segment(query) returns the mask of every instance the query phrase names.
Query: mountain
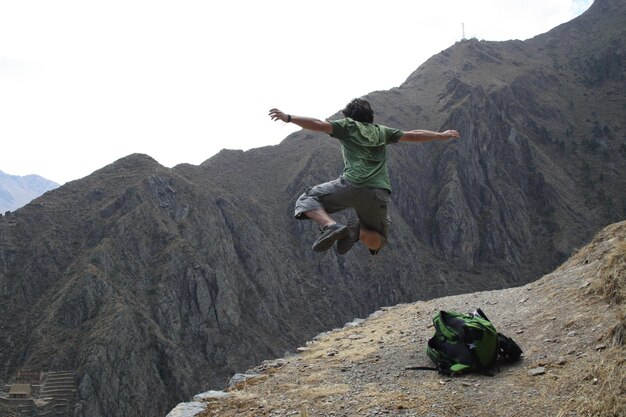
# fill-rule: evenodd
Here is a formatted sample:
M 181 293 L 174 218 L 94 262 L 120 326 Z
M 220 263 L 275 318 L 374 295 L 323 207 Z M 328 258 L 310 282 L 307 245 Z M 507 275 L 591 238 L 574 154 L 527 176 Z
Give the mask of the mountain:
M 40 196 L 46 192 L 59 187 L 59 184 L 37 175 L 18 176 L 10 175 L 0 171 L 0 213 L 4 213 L 7 211 L 13 211 L 25 205 L 34 199 Z
M 160 416 L 198 391 L 222 387 L 232 374 L 267 359 L 279 357 L 320 332 L 385 306 L 448 295 L 523 285 L 554 269 L 601 228 L 623 218 L 626 210 L 625 79 L 625 1 L 597 0 L 584 15 L 528 41 L 490 42 L 463 40 L 425 62 L 396 89 L 368 93 L 379 123 L 399 128 L 458 129 L 463 138 L 445 143 L 401 144 L 390 147 L 393 224 L 389 246 L 374 258 L 361 244 L 341 258 L 332 251 L 317 255 L 310 248 L 318 232 L 312 223 L 293 220 L 293 202 L 311 185 L 337 177 L 342 168 L 339 145 L 327 136 L 297 131 L 278 145 L 246 151 L 225 150 L 197 166 L 183 164 L 168 170 L 147 155 L 131 154 L 83 178 L 59 187 L 13 213 L 0 217 L 0 294 L 5 302 L 0 304 L 0 356 L 0 381 L 15 380 L 18 371 L 60 370 L 77 372 L 76 417 Z
M 197 401 L 177 406 L 168 417 L 196 416 L 200 417 L 313 416 L 332 415 L 338 417 L 387 415 L 400 416 L 514 416 L 521 417 L 571 415 L 626 416 L 626 369 L 623 365 L 626 349 L 626 221 L 606 227 L 592 241 L 556 270 L 531 284 L 510 289 L 465 294 L 384 308 L 373 313 L 366 320 L 355 320 L 344 327 L 320 334 L 300 348 L 297 355 L 265 362 L 235 378 L 226 392 L 209 392 L 196 396 Z M 467 312 L 480 307 L 500 332 L 514 339 L 524 351 L 521 361 L 512 363 L 500 360 L 493 376 L 475 373 L 449 378 L 435 372 L 405 369 L 417 366 L 434 366 L 426 354 L 427 342 L 434 333 L 432 318 L 440 310 Z

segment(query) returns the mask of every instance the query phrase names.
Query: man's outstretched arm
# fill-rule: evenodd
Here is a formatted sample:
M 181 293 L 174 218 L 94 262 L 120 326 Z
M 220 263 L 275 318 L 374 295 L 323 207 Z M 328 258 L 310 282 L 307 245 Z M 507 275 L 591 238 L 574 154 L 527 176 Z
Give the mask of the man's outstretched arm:
M 459 138 L 460 134 L 455 130 L 447 130 L 443 132 L 437 132 L 425 130 L 412 130 L 404 133 L 404 135 L 398 140 L 401 142 L 422 142 L 438 140 L 446 140 L 454 138 Z
M 287 114 L 275 108 L 270 110 L 269 115 L 271 119 L 275 121 L 280 120 L 287 123 L 293 123 L 305 129 L 314 131 L 323 132 L 328 134 L 332 134 L 332 127 L 331 123 L 314 118 L 292 115 Z

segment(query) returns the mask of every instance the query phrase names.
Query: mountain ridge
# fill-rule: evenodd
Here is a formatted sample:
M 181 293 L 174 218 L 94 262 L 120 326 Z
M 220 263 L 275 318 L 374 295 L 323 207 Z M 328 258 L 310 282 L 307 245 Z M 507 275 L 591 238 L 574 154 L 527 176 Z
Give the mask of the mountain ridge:
M 8 211 L 13 211 L 25 205 L 34 199 L 40 196 L 46 192 L 59 187 L 59 184 L 44 178 L 38 175 L 28 175 L 24 176 L 12 175 L 0 171 L 0 213 L 4 213 Z

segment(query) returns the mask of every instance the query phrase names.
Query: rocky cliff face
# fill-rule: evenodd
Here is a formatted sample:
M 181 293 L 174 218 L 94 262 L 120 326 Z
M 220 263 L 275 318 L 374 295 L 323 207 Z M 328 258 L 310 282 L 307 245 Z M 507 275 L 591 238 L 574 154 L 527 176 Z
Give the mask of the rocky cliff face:
M 626 317 L 626 221 L 605 227 L 591 242 L 553 272 L 530 284 L 508 289 L 464 294 L 382 308 L 365 319 L 355 320 L 338 329 L 321 333 L 298 349 L 298 354 L 263 363 L 232 378 L 224 391 L 211 391 L 196 395 L 193 402 L 180 404 L 166 417 L 244 417 L 304 415 L 345 417 L 386 415 L 399 416 L 497 416 L 576 415 L 621 416 L 626 415 L 626 370 L 624 366 Z M 434 332 L 433 317 L 440 311 L 470 312 L 481 307 L 498 331 L 512 338 L 524 350 L 521 359 L 513 362 L 499 357 L 491 376 L 476 372 L 450 377 L 434 372 L 407 368 L 435 366 L 425 351 Z
M 448 143 L 402 144 L 390 148 L 390 166 L 394 190 L 391 214 L 394 223 L 389 247 L 376 258 L 359 245 L 343 258 L 331 251 L 318 255 L 309 249 L 317 231 L 312 223 L 292 220 L 293 202 L 309 186 L 336 177 L 342 169 L 339 146 L 328 137 L 301 132 L 286 138 L 280 145 L 247 151 L 224 151 L 199 166 L 181 165 L 168 170 L 146 155 L 130 155 L 80 180 L 68 183 L 7 216 L 0 217 L 0 293 L 2 297 L 0 331 L 0 380 L 10 379 L 19 369 L 73 369 L 79 373 L 76 417 L 159 416 L 199 391 L 220 387 L 235 372 L 266 359 L 279 356 L 315 334 L 386 305 L 449 294 L 518 285 L 536 279 L 561 261 L 601 227 L 625 216 L 626 158 L 624 107 L 624 1 L 599 0 L 582 17 L 526 42 L 460 42 L 426 62 L 397 89 L 369 94 L 380 123 L 402 128 L 459 129 L 464 138 Z

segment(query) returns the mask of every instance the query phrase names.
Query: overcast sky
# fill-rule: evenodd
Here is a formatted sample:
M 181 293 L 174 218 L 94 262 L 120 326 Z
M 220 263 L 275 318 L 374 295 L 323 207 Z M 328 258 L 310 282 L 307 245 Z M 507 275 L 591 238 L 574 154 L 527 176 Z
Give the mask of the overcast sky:
M 464 36 L 487 40 L 529 39 L 577 16 L 589 7 L 592 0 L 439 0 L 430 2 L 410 0 L 323 0 L 309 1 L 287 0 L 169 1 L 151 0 L 56 1 L 0 0 L 0 170 L 13 175 L 37 174 L 59 183 L 81 178 L 122 157 L 137 152 L 147 154 L 169 168 L 181 162 L 199 164 L 223 148 L 244 150 L 278 143 L 296 128 L 279 122 L 271 122 L 266 113 L 273 106 L 290 113 L 325 118 L 341 109 L 349 99 L 400 85 L 424 61 L 460 40 Z

